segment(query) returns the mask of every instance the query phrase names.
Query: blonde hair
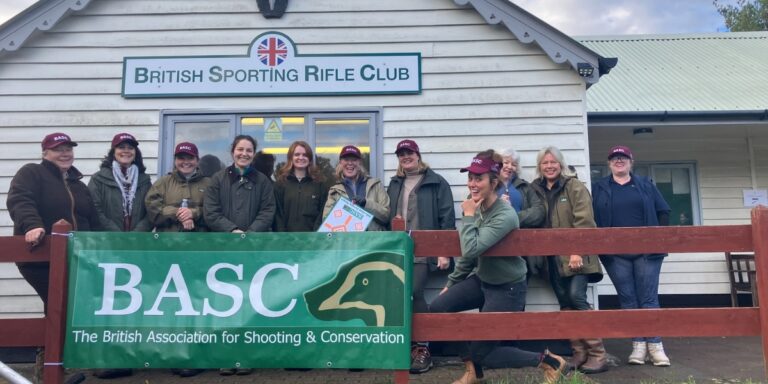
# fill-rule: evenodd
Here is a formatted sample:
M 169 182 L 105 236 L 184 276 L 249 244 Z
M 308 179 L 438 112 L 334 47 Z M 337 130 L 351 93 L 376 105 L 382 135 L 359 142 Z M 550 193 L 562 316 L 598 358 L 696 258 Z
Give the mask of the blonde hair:
M 555 159 L 560 165 L 561 171 L 561 175 L 569 176 L 568 165 L 565 160 L 561 152 L 557 147 L 553 146 L 547 146 L 539 151 L 536 158 L 536 175 L 538 179 L 542 177 L 540 165 L 544 157 L 548 154 L 552 155 Z
M 360 163 L 358 166 L 358 176 L 357 174 L 358 179 L 364 178 L 368 178 L 368 173 L 362 162 L 362 159 L 358 159 Z M 334 172 L 337 182 L 342 182 L 343 178 L 343 167 L 341 161 L 337 165 Z
M 429 168 L 429 165 L 421 160 L 421 156 L 419 156 L 419 165 L 418 172 L 421 173 L 425 171 L 425 170 Z M 406 175 L 405 171 L 404 170 L 401 165 L 398 164 L 398 169 L 397 167 L 396 175 L 399 177 L 405 177 Z

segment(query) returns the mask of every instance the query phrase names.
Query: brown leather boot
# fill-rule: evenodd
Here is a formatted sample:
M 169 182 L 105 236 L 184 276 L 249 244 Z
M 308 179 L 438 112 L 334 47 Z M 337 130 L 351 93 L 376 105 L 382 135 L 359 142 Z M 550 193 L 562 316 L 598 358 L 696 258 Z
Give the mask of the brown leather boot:
M 589 374 L 594 374 L 606 371 L 608 370 L 606 355 L 606 351 L 603 344 L 602 339 L 585 339 L 584 341 L 587 346 L 587 360 L 579 369 L 582 373 Z
M 545 384 L 554 384 L 570 370 L 568 363 L 560 356 L 552 353 L 547 350 L 542 355 L 542 359 L 538 366 L 538 368 L 542 370 Z
M 570 364 L 573 369 L 577 369 L 587 361 L 587 346 L 582 339 L 572 339 L 570 340 L 573 353 L 570 362 Z
M 479 365 L 475 365 L 471 360 L 466 360 L 468 361 L 464 361 L 465 365 L 465 370 L 464 375 L 457 380 L 451 384 L 476 384 L 481 383 L 483 376 L 482 370 Z

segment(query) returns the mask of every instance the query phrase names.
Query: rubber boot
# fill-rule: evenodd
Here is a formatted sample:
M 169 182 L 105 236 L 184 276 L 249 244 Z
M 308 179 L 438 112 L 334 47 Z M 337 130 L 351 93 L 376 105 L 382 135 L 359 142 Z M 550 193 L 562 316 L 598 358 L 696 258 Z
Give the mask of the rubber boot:
M 633 341 L 633 348 L 632 352 L 628 358 L 628 364 L 637 365 L 644 365 L 647 358 L 647 351 L 648 353 L 647 345 L 645 341 L 640 342 L 636 341 Z
M 603 344 L 602 339 L 585 339 L 584 341 L 588 348 L 587 351 L 587 360 L 579 369 L 582 373 L 589 374 L 594 374 L 606 371 L 608 370 L 606 355 L 606 351 Z
M 476 384 L 481 383 L 483 376 L 482 369 L 479 365 L 474 363 L 470 360 L 466 360 L 468 361 L 464 361 L 465 365 L 465 370 L 464 375 L 457 380 L 451 384 Z
M 671 365 L 671 363 L 664 351 L 663 344 L 660 342 L 656 343 L 647 343 L 648 348 L 648 352 L 651 360 L 654 366 L 667 367 Z
M 570 364 L 573 369 L 577 369 L 587 361 L 587 347 L 583 339 L 571 339 L 570 341 L 573 353 L 571 359 Z

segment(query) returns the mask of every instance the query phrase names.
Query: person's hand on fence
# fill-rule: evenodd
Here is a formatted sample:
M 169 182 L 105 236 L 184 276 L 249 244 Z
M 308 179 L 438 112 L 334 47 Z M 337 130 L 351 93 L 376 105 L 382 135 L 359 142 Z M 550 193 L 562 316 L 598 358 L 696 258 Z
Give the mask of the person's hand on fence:
M 45 228 L 33 228 L 25 233 L 25 241 L 33 247 L 38 245 L 42 240 L 45 234 Z

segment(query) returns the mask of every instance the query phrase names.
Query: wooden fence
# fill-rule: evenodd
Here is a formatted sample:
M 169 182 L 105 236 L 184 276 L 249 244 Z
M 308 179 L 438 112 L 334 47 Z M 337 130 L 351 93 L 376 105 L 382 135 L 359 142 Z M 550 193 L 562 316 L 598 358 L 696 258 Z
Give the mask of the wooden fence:
M 413 316 L 413 341 L 563 339 L 599 337 L 604 338 L 627 338 L 643 334 L 690 337 L 719 336 L 762 336 L 764 362 L 768 352 L 768 306 L 747 308 L 733 308 L 573 311 L 553 312 L 419 314 Z M 725 252 L 754 251 L 759 296 L 768 298 L 768 241 L 768 208 L 761 207 L 751 210 L 751 225 L 580 229 L 536 229 L 515 231 L 488 251 L 482 257 L 515 256 L 542 256 L 562 254 L 587 254 Z M 51 261 L 48 313 L 44 319 L 0 319 L 0 347 L 45 346 L 45 383 L 61 384 L 63 379 L 62 359 L 66 298 L 66 236 L 49 236 L 43 245 L 30 251 L 21 237 L 0 237 L 0 262 L 33 261 Z M 411 231 L 417 257 L 436 256 L 455 257 L 460 254 L 457 231 Z M 395 371 L 395 383 L 408 383 L 408 370 Z M 70 226 L 61 221 L 54 228 L 53 233 L 66 234 Z

